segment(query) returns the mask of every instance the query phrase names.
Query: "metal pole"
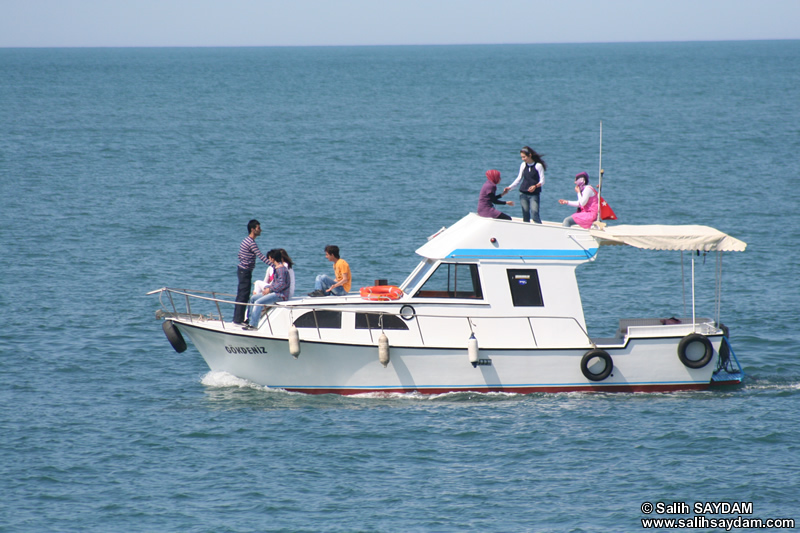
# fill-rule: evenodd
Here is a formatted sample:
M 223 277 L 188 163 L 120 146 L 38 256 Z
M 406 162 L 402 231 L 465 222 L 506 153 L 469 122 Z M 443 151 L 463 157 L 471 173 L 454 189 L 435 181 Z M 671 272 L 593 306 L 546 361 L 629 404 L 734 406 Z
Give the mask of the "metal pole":
M 599 174 L 602 174 L 602 125 L 602 121 L 600 121 L 600 130 L 599 151 Z
M 693 252 L 692 254 L 692 281 L 691 279 L 692 287 L 692 309 L 693 333 L 696 332 L 695 304 L 695 257 Z
M 717 282 L 716 293 L 716 321 L 718 328 L 721 320 L 721 301 L 722 269 L 722 252 L 717 250 L 717 269 L 716 278 Z
M 687 313 L 686 306 L 686 291 L 685 286 L 684 253 L 681 249 L 680 255 L 681 259 L 682 289 L 683 313 L 684 318 Z
M 597 215 L 596 221 L 601 223 L 601 211 L 600 200 L 602 188 L 602 180 L 604 172 L 602 165 L 602 121 L 600 121 L 600 133 L 599 156 L 599 170 L 598 193 L 598 199 L 597 197 L 598 205 Z
M 214 298 L 217 310 L 219 315 L 221 326 L 223 330 L 225 329 L 224 322 L 224 318 L 222 314 L 221 309 L 219 305 L 219 301 L 217 300 L 215 292 L 212 292 L 212 298 Z

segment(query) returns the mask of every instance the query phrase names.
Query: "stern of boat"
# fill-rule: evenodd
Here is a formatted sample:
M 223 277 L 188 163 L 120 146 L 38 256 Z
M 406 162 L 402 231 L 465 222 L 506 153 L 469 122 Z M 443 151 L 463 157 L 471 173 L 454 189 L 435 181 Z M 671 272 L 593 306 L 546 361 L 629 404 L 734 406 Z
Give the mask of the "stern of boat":
M 744 378 L 745 374 L 734 352 L 729 340 L 727 329 L 723 324 L 722 328 L 725 334 L 722 341 L 719 351 L 719 357 L 717 367 L 712 375 L 711 382 L 711 386 L 724 386 L 737 385 L 741 384 Z

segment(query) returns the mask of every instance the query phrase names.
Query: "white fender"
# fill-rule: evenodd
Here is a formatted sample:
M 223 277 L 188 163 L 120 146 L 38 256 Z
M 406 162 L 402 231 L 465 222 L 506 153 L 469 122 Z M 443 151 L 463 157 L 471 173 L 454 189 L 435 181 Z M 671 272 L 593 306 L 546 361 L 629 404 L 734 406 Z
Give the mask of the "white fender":
M 378 342 L 378 346 L 379 362 L 384 366 L 382 367 L 387 367 L 390 360 L 389 345 L 388 337 L 382 332 L 379 338 Z
M 478 342 L 473 332 L 468 341 L 468 351 L 469 361 L 474 367 L 478 365 L 479 359 L 479 349 Z
M 301 351 L 300 345 L 299 334 L 298 329 L 292 324 L 288 331 L 288 338 L 289 352 L 294 358 L 298 358 Z

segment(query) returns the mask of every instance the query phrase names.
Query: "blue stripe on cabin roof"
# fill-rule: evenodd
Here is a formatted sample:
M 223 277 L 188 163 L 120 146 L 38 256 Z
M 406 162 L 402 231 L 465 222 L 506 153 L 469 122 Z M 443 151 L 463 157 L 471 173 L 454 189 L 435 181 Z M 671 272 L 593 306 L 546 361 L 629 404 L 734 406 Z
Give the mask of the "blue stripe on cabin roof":
M 582 260 L 589 259 L 596 254 L 598 248 L 590 248 L 586 250 L 566 250 L 520 249 L 455 249 L 445 257 L 450 258 L 514 258 L 537 259 L 551 259 Z

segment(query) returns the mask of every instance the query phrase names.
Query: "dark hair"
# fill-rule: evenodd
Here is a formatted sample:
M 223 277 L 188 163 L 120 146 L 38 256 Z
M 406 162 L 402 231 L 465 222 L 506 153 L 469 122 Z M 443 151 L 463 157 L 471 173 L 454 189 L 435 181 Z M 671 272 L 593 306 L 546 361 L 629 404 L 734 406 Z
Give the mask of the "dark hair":
M 278 249 L 281 255 L 281 260 L 282 262 L 287 264 L 287 265 L 290 270 L 293 266 L 293 262 L 290 257 L 286 251 L 287 250 L 280 248 L 282 249 Z
M 253 219 L 248 222 L 247 228 L 249 233 L 251 233 L 256 227 L 260 226 L 259 220 Z
M 538 163 L 542 165 L 543 169 L 546 170 L 547 166 L 545 162 L 542 158 L 542 155 L 539 154 L 534 150 L 528 146 L 524 146 L 520 151 L 520 153 L 524 153 L 529 156 L 533 159 L 534 163 Z
M 327 245 L 325 248 L 325 252 L 328 253 L 338 259 L 340 258 L 339 251 L 339 247 L 335 245 Z
M 282 255 L 279 249 L 271 249 L 266 254 L 268 258 L 275 260 L 275 261 L 282 262 Z

